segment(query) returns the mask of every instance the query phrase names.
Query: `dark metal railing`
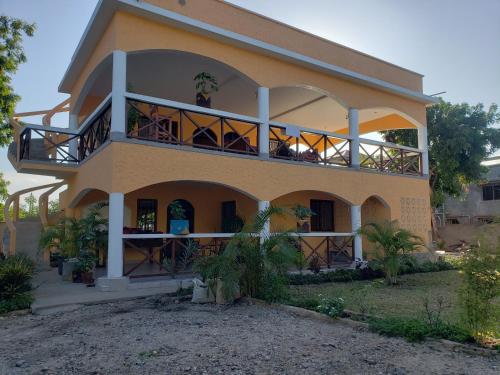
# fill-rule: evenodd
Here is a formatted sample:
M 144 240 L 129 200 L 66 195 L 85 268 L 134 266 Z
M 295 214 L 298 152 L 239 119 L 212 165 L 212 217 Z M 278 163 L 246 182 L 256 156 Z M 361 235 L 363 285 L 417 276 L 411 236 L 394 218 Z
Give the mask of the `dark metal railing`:
M 109 104 L 103 108 L 80 133 L 78 151 L 79 161 L 82 161 L 89 156 L 106 142 L 110 139 L 111 125 L 111 116 L 112 108 L 111 104 Z
M 131 138 L 167 144 L 186 146 L 197 148 L 248 155 L 258 156 L 259 152 L 258 144 L 259 134 L 259 123 L 248 121 L 223 115 L 218 115 L 168 106 L 149 103 L 136 100 L 127 99 L 127 136 Z
M 54 130 L 54 128 L 46 129 L 42 126 L 35 126 L 31 125 L 23 130 L 20 135 L 19 145 L 20 147 L 19 160 L 46 161 L 62 164 L 78 163 L 78 155 L 71 151 L 70 142 L 78 142 L 79 135 L 63 130 Z
M 317 258 L 320 265 L 327 267 L 349 265 L 354 261 L 354 235 L 330 235 L 320 236 L 319 234 L 315 236 L 301 236 L 299 233 L 298 238 L 298 243 L 299 249 L 305 256 L 307 261 L 310 262 L 312 258 Z
M 37 125 L 27 125 L 20 135 L 19 144 L 20 149 L 19 154 L 19 160 L 26 160 L 52 162 L 58 164 L 76 164 L 82 161 L 89 156 L 106 142 L 110 139 L 111 119 L 111 104 L 109 104 L 102 109 L 98 111 L 86 125 L 78 132 L 60 128 L 48 127 Z
M 302 130 L 298 130 L 298 136 L 290 135 L 286 135 L 286 126 L 270 125 L 269 130 L 269 153 L 271 158 L 290 160 L 301 162 L 306 162 L 330 166 L 343 166 L 347 167 L 351 165 L 351 140 L 342 138 L 332 135 Z
M 393 145 L 382 144 L 378 142 L 374 142 L 365 140 L 360 140 L 360 168 L 375 170 L 380 172 L 410 175 L 422 175 L 422 154 L 419 150 Z

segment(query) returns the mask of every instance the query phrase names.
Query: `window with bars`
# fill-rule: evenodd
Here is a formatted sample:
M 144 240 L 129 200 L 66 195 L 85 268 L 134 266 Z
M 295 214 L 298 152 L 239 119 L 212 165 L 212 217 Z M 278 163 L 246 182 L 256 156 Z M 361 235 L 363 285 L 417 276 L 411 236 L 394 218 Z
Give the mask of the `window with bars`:
M 483 184 L 482 191 L 483 201 L 498 200 L 500 200 L 500 183 L 484 185 Z
M 310 209 L 314 214 L 311 218 L 311 231 L 316 232 L 334 232 L 334 202 L 330 200 L 320 200 L 310 199 Z
M 157 223 L 157 200 L 153 199 L 137 199 L 137 228 L 146 231 L 156 231 Z

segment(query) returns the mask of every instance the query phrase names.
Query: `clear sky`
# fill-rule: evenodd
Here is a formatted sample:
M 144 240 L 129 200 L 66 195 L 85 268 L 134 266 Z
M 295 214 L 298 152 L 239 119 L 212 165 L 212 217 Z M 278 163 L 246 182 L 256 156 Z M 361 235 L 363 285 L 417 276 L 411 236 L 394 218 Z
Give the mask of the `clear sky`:
M 235 4 L 409 69 L 424 74 L 424 93 L 429 94 L 445 91 L 444 99 L 454 102 L 485 103 L 500 103 L 500 0 L 306 0 L 231 0 Z M 22 18 L 38 25 L 34 38 L 26 39 L 24 44 L 28 59 L 14 77 L 13 84 L 16 91 L 23 98 L 16 108 L 19 112 L 50 108 L 65 99 L 66 95 L 57 93 L 57 87 L 98 0 L 0 0 L 0 13 Z M 0 169 L 11 182 L 10 192 L 52 180 L 47 177 L 16 174 L 7 159 L 5 149 L 0 149 Z M 55 119 L 55 126 L 67 126 L 67 116 L 60 116 Z

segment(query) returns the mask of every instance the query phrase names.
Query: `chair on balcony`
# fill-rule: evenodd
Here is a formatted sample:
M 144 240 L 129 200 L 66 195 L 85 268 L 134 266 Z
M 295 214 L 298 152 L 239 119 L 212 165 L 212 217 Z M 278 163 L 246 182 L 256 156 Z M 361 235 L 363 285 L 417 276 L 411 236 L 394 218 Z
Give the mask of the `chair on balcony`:
M 241 151 L 247 153 L 252 150 L 249 148 L 250 141 L 248 137 L 241 137 L 238 133 L 234 132 L 229 132 L 224 135 L 224 147 L 225 151 L 231 152 L 231 150 L 236 151 L 234 152 Z
M 302 161 L 316 163 L 320 161 L 320 155 L 317 149 L 310 149 L 299 153 L 299 159 Z
M 219 147 L 218 143 L 217 136 L 211 129 L 204 127 L 200 127 L 194 131 L 192 139 L 193 141 L 193 147 L 198 148 L 218 149 Z
M 295 155 L 295 151 L 290 148 L 290 144 L 289 143 L 282 140 L 270 140 L 270 154 L 275 157 L 285 159 L 293 159 Z

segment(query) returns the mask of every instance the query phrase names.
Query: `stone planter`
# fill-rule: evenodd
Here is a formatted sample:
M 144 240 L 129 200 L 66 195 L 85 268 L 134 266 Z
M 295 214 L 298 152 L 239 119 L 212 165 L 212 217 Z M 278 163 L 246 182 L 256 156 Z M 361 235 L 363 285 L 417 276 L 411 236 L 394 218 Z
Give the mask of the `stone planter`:
M 64 281 L 73 281 L 73 273 L 75 266 L 78 261 L 76 258 L 73 258 L 63 261 L 62 268 L 62 277 Z
M 309 233 L 311 230 L 310 225 L 310 221 L 308 220 L 298 220 L 297 225 L 297 232 L 300 233 Z

